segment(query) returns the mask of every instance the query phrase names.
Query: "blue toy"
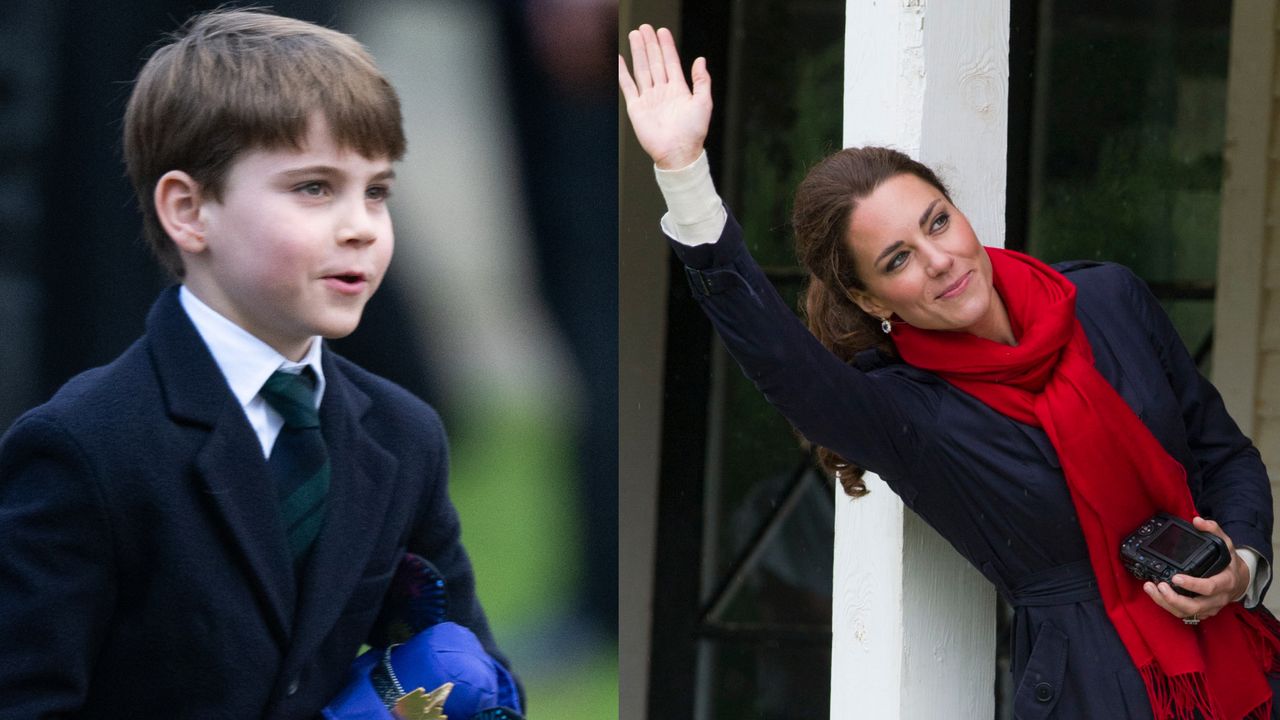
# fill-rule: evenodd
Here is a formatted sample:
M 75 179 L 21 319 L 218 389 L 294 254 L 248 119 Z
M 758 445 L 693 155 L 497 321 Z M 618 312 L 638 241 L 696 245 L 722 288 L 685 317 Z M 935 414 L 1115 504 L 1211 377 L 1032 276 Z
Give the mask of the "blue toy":
M 371 639 L 375 646 L 354 661 L 346 688 L 321 712 L 325 720 L 522 720 L 519 692 L 514 677 L 485 651 L 472 631 L 446 620 L 447 600 L 442 575 L 425 559 L 410 553 L 405 556 L 394 578 Z

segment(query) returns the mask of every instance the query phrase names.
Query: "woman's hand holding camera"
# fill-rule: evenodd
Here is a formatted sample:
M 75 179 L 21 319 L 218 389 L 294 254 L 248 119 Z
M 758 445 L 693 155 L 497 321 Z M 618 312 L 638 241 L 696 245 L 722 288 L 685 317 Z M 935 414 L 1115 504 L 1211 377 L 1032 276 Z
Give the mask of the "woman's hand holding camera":
M 1145 582 L 1143 588 L 1152 600 L 1172 614 L 1187 621 L 1191 624 L 1215 615 L 1244 594 L 1250 581 L 1248 567 L 1236 552 L 1233 543 L 1216 522 L 1195 516 L 1193 523 L 1198 530 L 1215 534 L 1225 541 L 1230 552 L 1231 561 L 1227 568 L 1215 575 L 1203 578 L 1180 574 L 1174 575 L 1170 580 L 1176 585 L 1199 595 L 1199 597 L 1187 597 L 1179 594 L 1166 582 L 1157 583 Z
M 690 165 L 701 153 L 708 130 L 712 106 L 710 87 L 711 81 L 704 58 L 695 59 L 691 70 L 692 88 L 686 83 L 672 33 L 664 27 L 656 31 L 647 23 L 628 33 L 634 78 L 628 72 L 624 58 L 619 54 L 619 82 L 633 129 L 640 144 L 660 169 L 673 170 Z

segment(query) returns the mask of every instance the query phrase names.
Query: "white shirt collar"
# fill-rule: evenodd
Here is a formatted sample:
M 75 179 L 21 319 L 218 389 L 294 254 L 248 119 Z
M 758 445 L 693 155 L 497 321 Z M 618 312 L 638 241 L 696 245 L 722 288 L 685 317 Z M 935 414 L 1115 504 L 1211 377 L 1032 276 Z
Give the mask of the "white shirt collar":
M 317 379 L 316 404 L 318 408 L 325 391 L 326 383 L 321 362 L 322 340 L 319 336 L 313 337 L 307 353 L 299 363 L 290 360 L 261 340 L 208 306 L 184 285 L 179 290 L 179 301 L 207 346 L 227 381 L 230 388 L 242 407 L 247 407 L 273 372 L 277 370 L 300 372 L 302 367 L 311 367 Z

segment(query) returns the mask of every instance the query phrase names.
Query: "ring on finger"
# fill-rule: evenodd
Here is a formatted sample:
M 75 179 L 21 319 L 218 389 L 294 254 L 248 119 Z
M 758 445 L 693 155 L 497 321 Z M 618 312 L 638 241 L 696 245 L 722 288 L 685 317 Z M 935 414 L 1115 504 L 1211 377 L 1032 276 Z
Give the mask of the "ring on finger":
M 1195 614 L 1190 615 L 1190 616 L 1182 618 L 1183 623 L 1187 625 L 1194 626 L 1199 624 L 1200 618 Z

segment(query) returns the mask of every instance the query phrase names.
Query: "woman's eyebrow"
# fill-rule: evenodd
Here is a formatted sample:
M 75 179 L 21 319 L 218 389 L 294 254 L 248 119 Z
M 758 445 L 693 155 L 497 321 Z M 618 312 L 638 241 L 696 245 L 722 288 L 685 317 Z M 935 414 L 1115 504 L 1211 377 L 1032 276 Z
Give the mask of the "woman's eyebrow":
M 879 254 L 873 263 L 878 266 L 882 260 L 891 255 L 905 243 L 900 240 L 894 242 Z
M 929 217 L 932 213 L 937 204 L 941 202 L 943 198 L 938 198 L 931 203 L 920 217 L 919 222 L 919 226 L 923 228 L 926 226 Z

